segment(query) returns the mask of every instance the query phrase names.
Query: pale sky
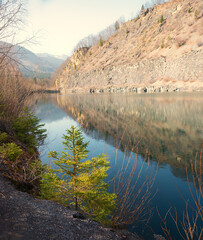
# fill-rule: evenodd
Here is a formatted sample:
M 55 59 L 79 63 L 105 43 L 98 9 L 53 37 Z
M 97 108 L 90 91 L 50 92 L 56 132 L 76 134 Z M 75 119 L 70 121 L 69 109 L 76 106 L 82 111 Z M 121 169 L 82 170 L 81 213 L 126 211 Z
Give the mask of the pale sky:
M 22 39 L 26 36 L 30 36 L 34 31 L 34 33 L 38 32 L 37 39 L 38 44 L 34 45 L 25 45 L 25 47 L 36 53 L 47 53 L 57 55 L 70 55 L 75 45 L 83 38 L 91 34 L 96 34 L 108 26 L 116 21 L 119 17 L 124 16 L 126 20 L 131 19 L 140 9 L 142 4 L 144 4 L 147 0 L 28 0 L 27 7 L 28 12 L 26 22 L 27 27 L 24 29 L 24 33 L 20 35 Z

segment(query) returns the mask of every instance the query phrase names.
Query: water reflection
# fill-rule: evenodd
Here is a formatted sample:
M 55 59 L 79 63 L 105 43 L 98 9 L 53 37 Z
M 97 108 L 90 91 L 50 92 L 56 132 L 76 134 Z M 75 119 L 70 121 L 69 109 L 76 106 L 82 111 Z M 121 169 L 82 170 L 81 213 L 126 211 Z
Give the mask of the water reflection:
M 166 213 L 169 207 L 169 203 L 182 211 L 186 207 L 177 189 L 184 189 L 183 195 L 188 201 L 192 202 L 185 178 L 185 160 L 195 159 L 195 153 L 200 151 L 203 138 L 203 94 L 194 94 L 126 95 L 122 94 L 104 95 L 71 95 L 67 96 L 57 95 L 44 96 L 40 98 L 32 99 L 32 103 L 36 106 L 35 110 L 38 117 L 40 117 L 48 130 L 48 149 L 40 158 L 47 163 L 47 152 L 51 150 L 56 150 L 60 152 L 63 150 L 61 137 L 71 125 L 77 126 L 81 125 L 85 131 L 85 141 L 90 141 L 89 148 L 92 157 L 104 152 L 108 154 L 111 162 L 111 171 L 109 174 L 108 181 L 112 179 L 113 174 L 117 174 L 122 171 L 122 166 L 128 166 L 124 177 L 129 177 L 134 163 L 134 159 L 138 159 L 138 166 L 132 180 L 132 186 L 135 182 L 140 168 L 144 163 L 143 173 L 140 179 L 140 185 L 144 181 L 146 176 L 156 172 L 157 162 L 159 167 L 157 172 L 152 194 L 158 189 L 158 193 L 153 200 L 152 204 L 155 209 L 158 205 L 160 213 Z M 156 213 L 149 224 L 155 233 L 161 233 L 159 216 Z M 131 225 L 131 230 L 142 234 L 142 227 L 138 224 Z M 144 239 L 151 239 L 152 233 L 148 233 L 144 230 Z M 143 162 L 143 158 L 150 159 L 146 162 Z M 128 163 L 130 157 L 132 161 Z M 111 185 L 113 191 L 114 185 Z
M 182 167 L 185 163 L 185 158 L 190 159 L 194 157 L 196 152 L 200 151 L 203 137 L 203 98 L 202 94 L 182 94 L 176 95 L 172 94 L 160 95 L 116 95 L 75 95 L 65 96 L 57 95 L 57 104 L 66 112 L 79 122 L 87 132 L 95 138 L 104 139 L 109 143 L 120 148 L 123 151 L 138 151 L 143 156 L 148 155 L 154 160 L 160 163 L 168 163 L 176 168 Z M 178 171 L 174 171 L 174 175 L 178 175 Z

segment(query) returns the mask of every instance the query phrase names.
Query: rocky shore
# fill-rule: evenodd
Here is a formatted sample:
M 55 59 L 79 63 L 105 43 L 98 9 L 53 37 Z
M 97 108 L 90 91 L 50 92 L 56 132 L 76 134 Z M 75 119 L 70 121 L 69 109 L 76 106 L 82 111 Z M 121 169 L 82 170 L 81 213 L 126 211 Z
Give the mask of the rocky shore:
M 107 240 L 138 239 L 135 235 L 125 231 L 116 233 L 115 231 L 102 227 L 100 224 L 89 219 L 80 219 L 80 215 L 71 210 L 66 207 L 55 202 L 35 198 L 30 194 L 16 190 L 12 184 L 0 174 L 0 240 L 15 240 L 19 239 L 24 240 L 48 240 L 52 239 L 61 240 L 69 239 L 74 240 Z

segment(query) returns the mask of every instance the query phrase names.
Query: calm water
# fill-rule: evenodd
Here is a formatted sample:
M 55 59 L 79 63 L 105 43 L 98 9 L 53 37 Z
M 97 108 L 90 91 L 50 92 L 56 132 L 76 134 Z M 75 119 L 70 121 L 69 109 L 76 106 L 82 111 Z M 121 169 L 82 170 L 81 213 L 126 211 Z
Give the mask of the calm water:
M 83 126 L 85 141 L 89 141 L 90 158 L 102 153 L 107 153 L 111 163 L 108 179 L 111 191 L 125 185 L 124 183 L 128 182 L 131 190 L 131 198 L 125 202 L 127 206 L 137 193 L 145 179 L 155 176 L 155 180 L 151 190 L 151 194 L 157 193 L 152 200 L 153 215 L 146 224 L 135 222 L 129 225 L 129 229 L 138 233 L 145 239 L 153 239 L 153 233 L 158 234 L 162 233 L 160 225 L 161 221 L 157 213 L 157 208 L 161 216 L 164 216 L 170 206 L 176 207 L 181 215 L 185 208 L 185 204 L 182 198 L 183 197 L 191 204 L 193 204 L 187 181 L 185 169 L 185 164 L 189 165 L 190 160 L 194 161 L 196 153 L 200 152 L 203 139 L 203 94 L 199 93 L 187 94 L 130 95 L 124 94 L 102 95 L 51 95 L 40 98 L 33 99 L 36 114 L 41 120 L 48 132 L 48 136 L 46 145 L 40 149 L 42 161 L 51 165 L 51 161 L 47 157 L 47 153 L 51 150 L 63 151 L 62 136 L 69 127 L 73 126 Z M 174 224 L 168 219 L 169 227 L 175 236 Z M 136 207 L 141 198 L 134 202 L 132 207 Z M 116 182 L 111 180 L 116 176 Z M 135 181 L 139 175 L 139 181 Z M 200 161 L 197 156 L 196 161 Z M 178 239 L 177 235 L 173 239 Z M 142 197 L 142 191 L 139 197 Z

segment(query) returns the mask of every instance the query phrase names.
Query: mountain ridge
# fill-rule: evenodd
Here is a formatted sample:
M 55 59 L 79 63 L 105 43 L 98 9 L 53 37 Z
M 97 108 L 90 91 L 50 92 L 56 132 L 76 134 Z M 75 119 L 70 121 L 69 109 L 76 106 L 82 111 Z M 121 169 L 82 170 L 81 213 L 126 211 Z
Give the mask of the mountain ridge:
M 20 46 L 20 53 L 19 60 L 22 65 L 23 66 L 19 68 L 25 77 L 35 77 L 40 78 L 47 77 L 49 78 L 54 71 L 62 64 L 65 59 L 63 58 L 58 58 L 53 55 L 46 53 L 40 53 L 36 54 L 25 48 Z
M 55 71 L 65 60 L 68 56 L 64 55 L 59 58 L 53 55 L 46 53 L 40 53 L 38 54 L 31 51 L 26 48 L 19 45 L 13 45 L 9 43 L 3 42 L 1 40 L 0 44 L 1 48 L 8 51 L 9 56 L 11 56 L 11 59 L 15 59 L 15 60 L 18 64 L 20 72 L 21 72 L 24 77 L 35 78 L 33 77 L 40 78 L 49 78 Z

